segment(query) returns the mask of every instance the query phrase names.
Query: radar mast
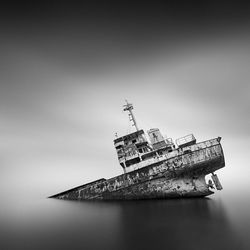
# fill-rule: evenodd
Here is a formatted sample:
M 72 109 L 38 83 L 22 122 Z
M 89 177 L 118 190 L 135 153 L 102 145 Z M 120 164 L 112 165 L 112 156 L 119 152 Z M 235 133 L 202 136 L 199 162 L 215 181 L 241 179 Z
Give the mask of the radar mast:
M 131 125 L 135 126 L 137 132 L 139 130 L 136 122 L 135 117 L 132 111 L 133 107 L 133 105 L 127 102 L 129 101 L 125 100 L 126 102 L 126 104 L 122 106 L 124 106 L 124 109 L 122 110 L 130 112 L 129 113 L 129 117 L 130 121 L 131 121 L 134 123 Z

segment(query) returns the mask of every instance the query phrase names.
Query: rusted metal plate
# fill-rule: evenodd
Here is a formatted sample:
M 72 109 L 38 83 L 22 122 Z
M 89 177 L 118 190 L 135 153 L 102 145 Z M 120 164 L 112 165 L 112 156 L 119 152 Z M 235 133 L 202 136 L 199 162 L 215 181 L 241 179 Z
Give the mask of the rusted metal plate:
M 222 190 L 223 188 L 219 180 L 217 175 L 213 173 L 211 177 L 214 183 L 217 190 Z
M 224 167 L 224 157 L 221 145 L 217 142 L 211 141 L 206 144 L 194 147 L 190 149 L 192 153 L 184 154 L 181 152 L 173 157 L 157 161 L 150 165 L 141 169 L 106 180 L 105 179 L 70 190 L 54 196 L 54 198 L 65 199 L 75 199 L 79 200 L 90 199 L 117 199 L 124 199 L 145 198 L 183 196 L 195 196 L 205 194 L 207 195 L 211 193 L 206 186 L 204 176 L 220 168 Z M 203 184 L 195 190 L 191 190 L 184 180 L 187 179 L 193 180 L 195 178 L 204 178 Z M 174 188 L 176 182 L 179 188 Z

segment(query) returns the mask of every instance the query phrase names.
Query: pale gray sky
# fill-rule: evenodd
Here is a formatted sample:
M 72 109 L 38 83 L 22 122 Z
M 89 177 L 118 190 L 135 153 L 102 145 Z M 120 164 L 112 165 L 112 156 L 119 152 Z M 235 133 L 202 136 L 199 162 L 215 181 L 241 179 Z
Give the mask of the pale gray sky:
M 132 130 L 127 115 L 122 110 L 125 98 L 134 104 L 138 125 L 146 131 L 152 127 L 159 127 L 163 134 L 175 139 L 193 132 L 199 141 L 221 136 L 226 160 L 226 166 L 219 175 L 225 188 L 232 189 L 233 180 L 241 187 L 247 186 L 250 173 L 247 160 L 250 120 L 250 84 L 250 38 L 248 22 L 231 20 L 225 23 L 221 22 L 218 28 L 211 18 L 196 17 L 194 24 L 189 17 L 185 16 L 176 24 L 174 15 L 167 19 L 138 18 L 127 23 L 127 19 L 109 19 L 104 24 L 98 19 L 88 19 L 89 23 L 84 19 L 70 21 L 66 18 L 55 20 L 39 18 L 39 14 L 37 18 L 27 19 L 20 17 L 21 23 L 16 26 L 14 21 L 2 29 L 0 69 L 0 133 L 1 185 L 12 194 L 18 189 L 21 195 L 35 195 L 44 197 L 102 177 L 108 178 L 121 173 L 113 144 L 114 134 L 122 135 Z M 143 20 L 149 22 L 144 28 Z M 197 20 L 204 20 L 200 25 Z

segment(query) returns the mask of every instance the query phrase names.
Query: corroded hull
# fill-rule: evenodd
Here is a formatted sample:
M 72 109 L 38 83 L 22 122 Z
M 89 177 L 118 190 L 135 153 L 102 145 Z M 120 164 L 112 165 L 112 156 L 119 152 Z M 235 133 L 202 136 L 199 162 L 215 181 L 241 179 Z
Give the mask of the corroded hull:
M 52 196 L 50 198 L 77 200 L 91 200 L 144 199 L 163 198 L 186 197 L 193 197 L 206 196 L 212 194 L 213 192 L 209 190 L 208 186 L 205 181 L 205 175 L 213 172 L 225 166 L 223 151 L 220 142 L 220 138 L 216 138 L 211 140 L 195 144 L 185 149 L 179 149 L 166 155 L 159 157 L 151 164 L 149 166 L 138 169 L 126 174 L 120 175 L 110 179 L 101 179 Z
M 214 193 L 208 189 L 205 180 L 205 176 L 200 176 L 195 178 L 188 176 L 183 177 L 175 178 L 169 180 L 164 177 L 155 179 L 142 183 L 136 185 L 132 185 L 122 190 L 122 189 L 116 191 L 111 194 L 109 193 L 103 195 L 95 198 L 97 199 L 112 200 L 120 200 L 131 199 L 129 200 L 138 199 L 161 199 L 165 198 L 190 197 L 200 197 L 209 195 Z

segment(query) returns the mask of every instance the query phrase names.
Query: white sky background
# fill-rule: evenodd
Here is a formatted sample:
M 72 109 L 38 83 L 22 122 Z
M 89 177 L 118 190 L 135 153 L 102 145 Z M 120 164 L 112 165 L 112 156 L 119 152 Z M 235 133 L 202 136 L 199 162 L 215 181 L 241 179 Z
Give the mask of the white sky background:
M 78 29 L 65 31 L 56 29 L 47 30 L 43 27 L 29 34 L 29 29 L 19 33 L 11 33 L 1 41 L 0 110 L 0 148 L 1 170 L 0 181 L 5 195 L 13 194 L 17 189 L 20 196 L 31 196 L 45 197 L 102 177 L 107 178 L 123 173 L 119 165 L 113 143 L 114 135 L 117 131 L 119 136 L 133 130 L 129 124 L 127 114 L 121 110 L 125 99 L 134 104 L 134 111 L 139 127 L 147 130 L 153 127 L 159 127 L 163 134 L 176 139 L 193 132 L 199 142 L 221 136 L 227 167 L 219 171 L 219 177 L 226 191 L 236 187 L 243 188 L 249 185 L 248 145 L 250 140 L 249 128 L 250 124 L 250 83 L 250 38 L 248 29 L 236 27 L 226 31 L 188 35 L 183 35 L 168 42 L 167 34 L 154 38 L 154 42 L 142 49 L 141 44 L 142 38 L 133 42 L 122 42 L 126 34 L 117 37 L 118 28 L 114 33 L 107 31 L 88 33 L 87 44 L 83 46 L 85 40 L 84 35 L 78 38 Z M 86 58 L 85 50 L 89 53 Z

